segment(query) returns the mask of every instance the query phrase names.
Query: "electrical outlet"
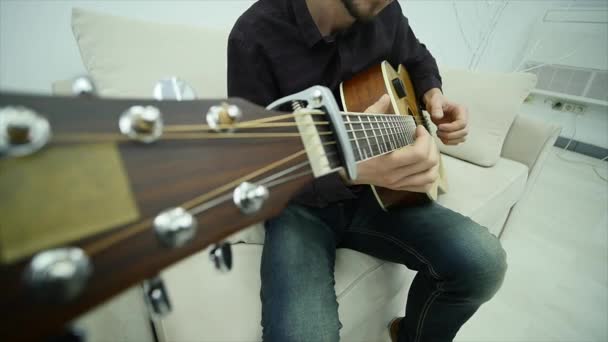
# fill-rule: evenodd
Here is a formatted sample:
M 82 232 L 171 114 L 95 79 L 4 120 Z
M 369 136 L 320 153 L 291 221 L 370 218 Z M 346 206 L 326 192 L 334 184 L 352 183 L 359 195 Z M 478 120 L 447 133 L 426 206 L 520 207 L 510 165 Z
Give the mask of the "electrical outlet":
M 544 102 L 549 103 L 552 109 L 556 111 L 567 112 L 573 113 L 578 115 L 584 113 L 586 109 L 586 106 L 578 103 L 569 102 L 558 99 L 549 99 Z

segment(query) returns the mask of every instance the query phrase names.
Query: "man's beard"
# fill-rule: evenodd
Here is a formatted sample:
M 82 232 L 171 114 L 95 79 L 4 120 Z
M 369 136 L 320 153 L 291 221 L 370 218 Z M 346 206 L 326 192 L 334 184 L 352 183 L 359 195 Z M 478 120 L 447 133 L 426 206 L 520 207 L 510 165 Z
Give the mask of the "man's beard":
M 347 10 L 352 17 L 359 21 L 368 21 L 373 18 L 371 17 L 373 16 L 365 15 L 361 14 L 358 10 L 353 1 L 354 0 L 341 0 Z

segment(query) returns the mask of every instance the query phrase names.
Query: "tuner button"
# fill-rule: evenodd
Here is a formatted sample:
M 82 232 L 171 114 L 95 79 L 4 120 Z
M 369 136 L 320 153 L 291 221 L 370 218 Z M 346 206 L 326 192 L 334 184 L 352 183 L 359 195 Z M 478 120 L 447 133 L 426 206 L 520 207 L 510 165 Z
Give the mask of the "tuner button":
M 83 290 L 92 272 L 92 266 L 89 259 L 82 249 L 73 247 L 47 250 L 39 253 L 34 256 L 26 269 L 24 274 L 25 282 L 31 294 L 35 299 L 43 302 L 58 303 L 65 303 L 77 297 Z
M 163 280 L 158 276 L 143 282 L 144 296 L 149 311 L 153 318 L 161 318 L 167 316 L 172 310 L 171 302 Z
M 131 139 L 145 143 L 151 143 L 157 140 L 161 137 L 163 130 L 163 124 L 162 115 L 158 108 L 151 106 L 133 106 L 123 113 L 119 121 L 119 126 L 121 133 L 125 135 Z
M 24 107 L 5 107 L 0 109 L 0 155 L 5 154 L 11 156 L 24 156 L 29 155 L 39 150 L 47 144 L 51 135 L 51 130 L 48 120 L 32 110 Z
M 228 243 L 221 243 L 216 245 L 211 249 L 210 254 L 210 259 L 217 270 L 223 273 L 225 273 L 231 270 L 233 264 L 232 260 L 232 256 L 231 245 Z
M 220 126 L 225 125 L 231 125 L 236 123 L 240 121 L 242 117 L 242 112 L 238 106 L 234 105 L 230 105 L 226 103 L 224 103 L 218 106 L 211 106 L 206 116 L 206 120 L 210 128 L 217 132 L 232 132 L 236 129 L 234 127 L 224 128 Z
M 169 77 L 171 78 L 163 79 L 159 80 L 155 85 L 153 89 L 153 95 L 155 99 L 160 101 L 167 100 L 185 101 L 190 100 L 195 100 L 197 96 L 194 88 L 184 81 L 176 77 Z
M 161 243 L 167 247 L 174 248 L 181 247 L 194 237 L 197 229 L 197 222 L 193 215 L 181 207 L 176 207 L 164 211 L 157 215 L 153 223 L 156 234 Z
M 243 213 L 248 215 L 253 214 L 260 210 L 266 200 L 269 196 L 268 189 L 262 185 L 257 185 L 247 182 L 243 182 L 234 190 L 233 195 L 233 200 L 235 204 Z
M 87 76 L 81 76 L 74 79 L 72 83 L 72 93 L 77 96 L 94 96 L 96 92 L 96 89 L 92 79 Z
M 322 105 L 323 99 L 323 95 L 321 90 L 317 89 L 315 89 L 312 94 L 311 101 L 312 99 L 312 106 L 313 108 L 317 108 Z

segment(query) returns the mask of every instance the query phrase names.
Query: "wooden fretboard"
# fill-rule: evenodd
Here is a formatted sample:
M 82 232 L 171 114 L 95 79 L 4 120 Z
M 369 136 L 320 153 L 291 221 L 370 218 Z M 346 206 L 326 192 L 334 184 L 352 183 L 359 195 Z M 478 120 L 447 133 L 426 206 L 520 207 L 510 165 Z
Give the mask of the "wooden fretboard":
M 352 145 L 356 160 L 361 161 L 386 153 L 393 151 L 413 143 L 415 139 L 416 122 L 411 116 L 378 114 L 356 113 L 343 113 L 343 119 Z

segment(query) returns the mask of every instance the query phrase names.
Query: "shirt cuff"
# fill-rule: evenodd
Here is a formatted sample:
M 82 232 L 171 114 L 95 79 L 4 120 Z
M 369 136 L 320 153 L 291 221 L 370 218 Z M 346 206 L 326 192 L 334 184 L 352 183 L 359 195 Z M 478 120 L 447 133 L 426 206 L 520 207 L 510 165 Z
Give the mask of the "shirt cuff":
M 426 110 L 426 105 L 424 102 L 424 96 L 426 92 L 434 88 L 438 88 L 442 92 L 442 82 L 437 76 L 431 75 L 431 76 L 415 81 L 415 90 L 418 98 L 418 102 L 422 108 Z

